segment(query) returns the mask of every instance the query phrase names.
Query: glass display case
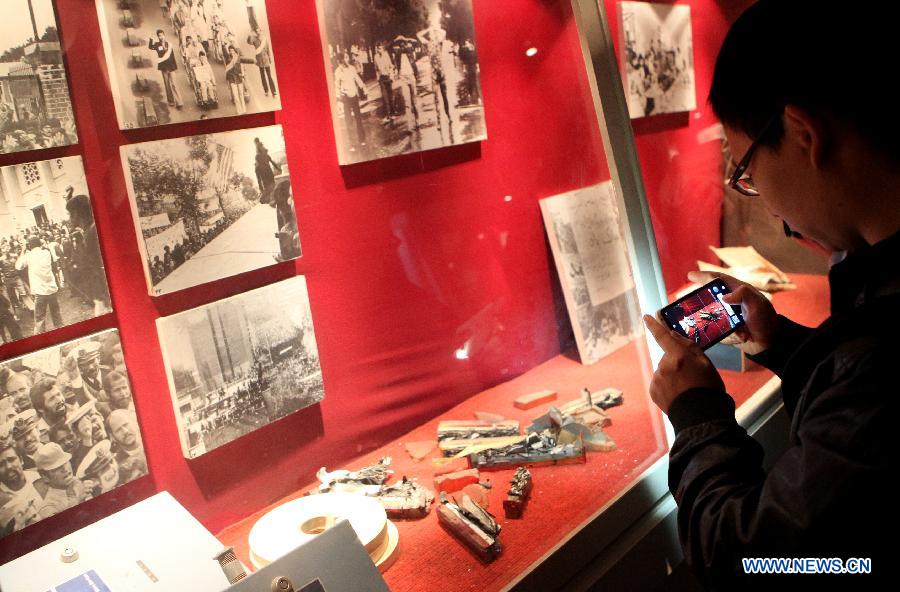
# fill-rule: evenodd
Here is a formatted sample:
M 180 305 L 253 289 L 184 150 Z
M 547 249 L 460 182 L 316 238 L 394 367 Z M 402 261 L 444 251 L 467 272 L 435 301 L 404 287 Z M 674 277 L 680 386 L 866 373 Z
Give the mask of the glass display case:
M 1 358 L 11 374 L 56 379 L 69 406 L 63 422 L 78 432 L 78 419 L 98 407 L 109 437 L 86 433 L 79 445 L 94 450 L 104 438 L 123 462 L 126 446 L 114 438 L 113 372 L 131 387 L 121 406 L 136 415 L 146 466 L 107 489 L 94 488 L 56 513 L 6 525 L 1 564 L 160 491 L 167 491 L 248 566 L 255 564 L 248 533 L 267 511 L 316 489 L 319 468 L 356 470 L 390 456 L 394 473 L 440 492 L 446 458 L 437 444 L 442 421 L 512 421 L 520 437 L 553 407 L 570 411 L 612 389 L 602 426 L 578 434 L 579 455 L 526 457 L 534 484 L 522 518 L 506 518 L 502 507 L 517 463 L 483 466 L 478 481 L 500 526 L 503 552 L 487 564 L 441 527 L 434 508 L 421 518 L 396 521 L 401 553 L 383 575 L 392 590 L 483 590 L 562 585 L 666 495 L 667 423 L 646 392 L 659 351 L 645 337 L 640 317 L 663 306 L 711 245 L 743 244 L 724 184 L 722 137 L 703 99 L 717 46 L 737 11 L 712 2 L 692 1 L 693 59 L 697 109 L 630 120 L 621 79 L 620 6 L 588 0 L 412 0 L 389 3 L 372 0 L 205 0 L 57 0 L 60 45 L 63 49 L 80 144 L 0 159 L 0 166 L 22 167 L 32 162 L 81 155 L 95 227 L 64 212 L 73 195 L 60 186 L 50 192 L 63 206 L 57 218 L 13 223 L 2 231 L 27 237 L 31 228 L 90 229 L 97 234 L 113 313 L 97 307 L 91 317 L 3 345 Z M 55 346 L 115 327 L 121 342 L 101 350 L 98 391 L 75 400 L 76 385 L 90 383 L 84 346 Z M 775 297 L 813 320 L 820 312 L 822 279 L 786 268 L 800 289 Z M 79 483 L 90 477 L 48 433 L 40 433 L 43 469 L 22 465 L 34 481 L 67 462 Z M 739 402 L 776 386 L 763 370 L 726 371 L 726 385 Z M 92 299 L 78 290 L 78 269 L 57 284 L 64 316 Z M 25 409 L 13 408 L 13 385 L 1 384 L 11 430 Z

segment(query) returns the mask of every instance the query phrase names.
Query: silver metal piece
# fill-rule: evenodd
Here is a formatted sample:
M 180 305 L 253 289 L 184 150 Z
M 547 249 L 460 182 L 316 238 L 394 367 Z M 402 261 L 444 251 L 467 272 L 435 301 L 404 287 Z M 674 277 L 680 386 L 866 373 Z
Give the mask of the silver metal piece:
M 292 582 L 286 577 L 283 576 L 276 578 L 272 581 L 271 588 L 272 592 L 294 592 L 294 588 Z

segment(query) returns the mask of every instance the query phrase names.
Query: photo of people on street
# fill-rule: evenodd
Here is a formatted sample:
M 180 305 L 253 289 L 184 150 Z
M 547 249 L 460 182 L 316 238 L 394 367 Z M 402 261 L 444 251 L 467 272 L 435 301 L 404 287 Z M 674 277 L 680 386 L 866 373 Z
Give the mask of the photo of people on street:
M 324 390 L 305 277 L 296 277 L 171 316 L 158 319 L 157 326 L 185 458 L 198 456 L 322 400 Z
M 270 38 L 265 0 L 96 0 L 111 87 L 121 130 L 205 119 L 274 111 L 282 109 Z
M 150 294 L 157 296 L 297 258 L 302 255 L 282 127 L 278 125 L 121 146 L 126 179 Z
M 103 315 L 112 311 L 104 264 L 81 157 L 75 156 L 0 167 L 0 344 L 8 343 Z
M 332 106 L 333 121 L 341 166 L 349 164 L 483 140 L 487 139 L 471 0 L 317 0 Z
M 52 0 L 18 0 L 3 3 L 3 17 L 0 21 L 0 154 L 70 145 L 78 142 L 62 49 Z
M 142 438 L 136 416 L 128 372 L 125 366 L 118 330 L 112 329 L 0 363 L 0 538 L 116 488 L 149 473 Z
M 690 111 L 696 108 L 691 20 L 690 6 L 640 2 L 625 1 L 618 4 L 622 53 L 622 68 L 630 118 L 637 118 L 666 113 Z

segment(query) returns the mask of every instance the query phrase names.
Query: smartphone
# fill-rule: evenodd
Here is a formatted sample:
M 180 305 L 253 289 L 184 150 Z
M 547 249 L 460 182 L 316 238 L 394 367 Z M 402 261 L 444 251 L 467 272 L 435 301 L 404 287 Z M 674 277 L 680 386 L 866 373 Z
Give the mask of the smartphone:
M 730 292 L 724 281 L 717 278 L 664 307 L 658 313 L 659 320 L 675 331 L 700 345 L 704 350 L 714 345 L 745 324 L 741 311 L 740 306 L 732 306 L 724 302 L 724 295 Z

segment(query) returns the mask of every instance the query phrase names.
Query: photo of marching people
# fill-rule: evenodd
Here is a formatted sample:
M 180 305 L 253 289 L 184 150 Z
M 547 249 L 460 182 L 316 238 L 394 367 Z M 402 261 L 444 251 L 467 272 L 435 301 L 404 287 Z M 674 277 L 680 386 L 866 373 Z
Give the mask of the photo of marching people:
M 279 110 L 281 106 L 264 0 L 96 0 L 107 64 L 120 127 L 128 129 Z
M 3 3 L 3 17 L 0 21 L 0 154 L 70 145 L 78 142 L 63 58 L 52 0 L 19 0 Z
M 151 295 L 157 296 L 293 259 L 301 255 L 297 219 L 294 205 L 282 126 L 259 128 L 127 145 L 121 148 L 129 195 Z
M 696 108 L 690 6 L 626 1 L 618 4 L 622 53 L 622 67 L 629 110 L 631 119 L 666 113 L 690 111 Z
M 113 329 L 0 363 L 0 538 L 147 474 L 148 469 L 118 331 Z
M 0 345 L 107 314 L 112 311 L 104 265 L 81 158 L 76 156 L 0 167 Z
M 471 0 L 317 0 L 332 104 L 333 122 L 341 165 L 483 140 L 487 137 L 480 83 Z
M 305 278 L 299 276 L 156 321 L 185 458 L 194 458 L 324 399 L 324 391 Z

